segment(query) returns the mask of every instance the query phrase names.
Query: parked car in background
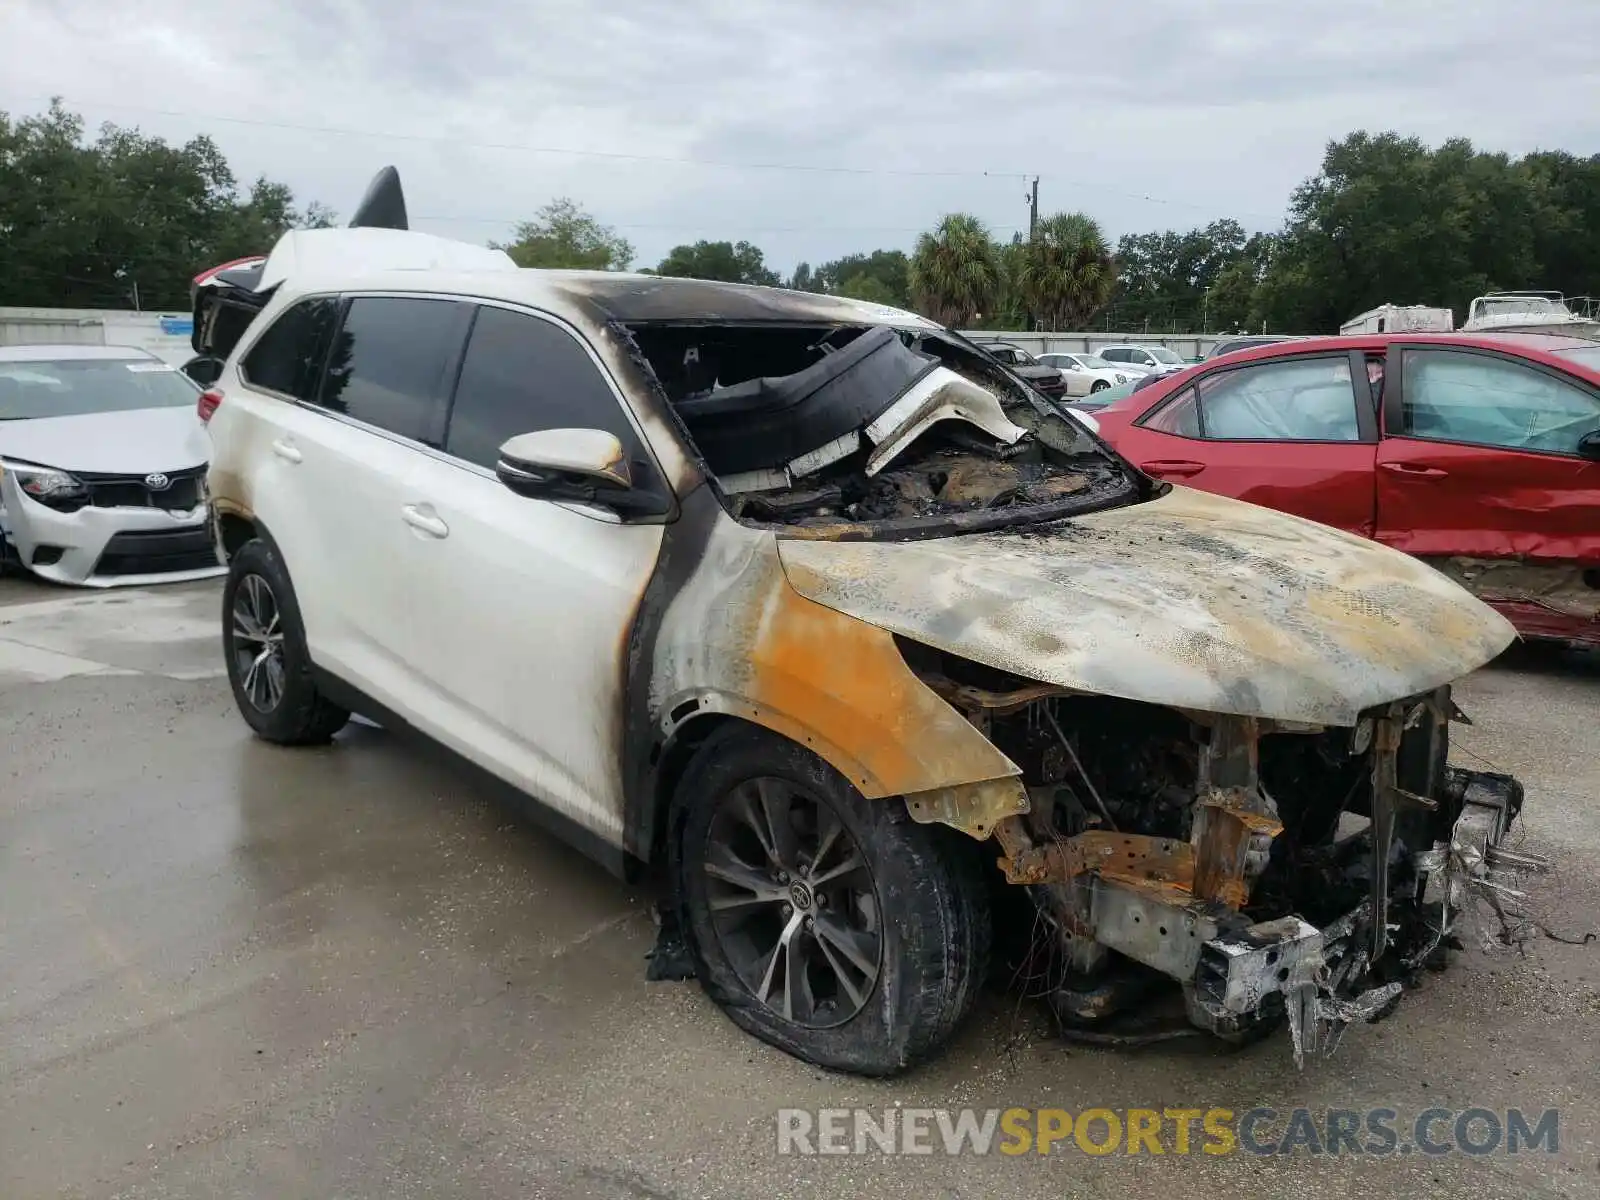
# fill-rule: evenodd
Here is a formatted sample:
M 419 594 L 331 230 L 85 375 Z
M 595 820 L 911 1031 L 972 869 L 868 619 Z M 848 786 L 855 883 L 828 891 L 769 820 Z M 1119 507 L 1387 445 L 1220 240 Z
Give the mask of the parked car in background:
M 1187 365 L 1182 357 L 1163 346 L 1130 345 L 1102 346 L 1095 351 L 1096 355 L 1119 369 L 1134 368 L 1148 374 L 1165 374 L 1183 370 Z
M 1054 352 L 1038 356 L 1037 362 L 1061 370 L 1067 396 L 1080 397 L 1100 392 L 1131 381 L 1136 373 L 1126 370 L 1119 370 L 1112 363 L 1089 354 Z
M 1182 380 L 1169 380 L 1096 413 L 1103 436 L 1151 475 L 1304 516 L 1418 555 L 1502 611 L 1523 634 L 1600 646 L 1600 343 L 1548 335 L 1417 334 L 1306 339 L 1235 353 Z
M 221 572 L 206 516 L 203 488 L 209 445 L 195 406 L 200 390 L 181 372 L 141 349 L 114 346 L 40 345 L 0 348 L 0 560 L 56 582 L 104 586 L 201 578 Z
M 1110 1016 L 1160 981 L 1201 1029 L 1240 1041 L 1288 1024 L 1297 1061 L 1330 1051 L 1351 1020 L 1389 1009 L 1402 987 L 1390 974 L 1437 945 L 1441 919 L 1422 886 L 1449 867 L 1435 842 L 1493 845 L 1510 829 L 1523 795 L 1516 781 L 1445 768 L 1451 683 L 1510 643 L 1510 625 L 1460 588 L 1406 556 L 1245 504 L 1156 484 L 968 340 L 915 314 L 835 296 L 611 272 L 518 270 L 508 257 L 452 271 L 483 248 L 361 226 L 286 233 L 253 290 L 216 387 L 199 398 L 212 433 L 211 506 L 230 569 L 220 614 L 229 682 L 242 717 L 265 741 L 326 743 L 355 711 L 434 739 L 621 873 L 657 867 L 666 908 L 661 962 L 698 979 L 736 1024 L 784 1051 L 829 1068 L 885 1075 L 938 1053 L 982 990 L 997 920 L 1075 969 L 1047 981 L 1057 1013 L 1083 1023 Z M 1350 804 L 1394 818 L 1338 840 L 1339 815 Z M 1012 917 L 990 911 L 1002 871 L 1021 903 Z M 1395 810 L 1397 787 L 1427 799 Z
M 1206 361 L 1243 350 L 1295 340 L 1292 335 L 1254 335 L 1227 338 L 1219 341 L 1204 355 L 1200 361 Z
M 996 339 L 977 339 L 974 343 L 1042 393 L 1053 398 L 1059 398 L 1067 394 L 1066 384 L 1059 369 L 1044 365 L 1029 352 L 1014 344 Z

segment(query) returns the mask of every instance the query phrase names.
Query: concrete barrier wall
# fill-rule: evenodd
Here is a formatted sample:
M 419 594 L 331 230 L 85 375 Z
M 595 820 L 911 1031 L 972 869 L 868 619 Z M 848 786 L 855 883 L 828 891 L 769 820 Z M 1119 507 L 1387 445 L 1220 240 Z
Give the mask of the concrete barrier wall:
M 180 365 L 194 355 L 189 340 L 192 316 L 186 312 L 140 312 L 112 310 L 0 307 L 0 345 L 76 344 L 130 346 L 146 350 L 174 365 Z

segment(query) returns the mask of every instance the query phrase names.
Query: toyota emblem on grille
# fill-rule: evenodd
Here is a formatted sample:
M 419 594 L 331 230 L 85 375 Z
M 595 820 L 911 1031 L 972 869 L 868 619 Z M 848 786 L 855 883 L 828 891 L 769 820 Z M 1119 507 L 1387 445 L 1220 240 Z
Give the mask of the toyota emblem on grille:
M 144 482 L 147 487 L 154 491 L 164 490 L 170 486 L 171 481 L 165 473 L 156 472 L 144 476 Z

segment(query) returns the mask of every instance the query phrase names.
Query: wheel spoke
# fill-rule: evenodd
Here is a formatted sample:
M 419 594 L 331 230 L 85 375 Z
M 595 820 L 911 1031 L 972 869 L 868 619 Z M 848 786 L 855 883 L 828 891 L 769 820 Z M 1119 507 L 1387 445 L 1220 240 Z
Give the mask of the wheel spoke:
M 284 691 L 284 670 L 281 652 L 275 644 L 270 651 L 265 670 L 268 708 L 276 707 Z
M 796 871 L 799 858 L 799 847 L 791 816 L 793 794 L 777 780 L 763 778 L 754 781 L 760 808 L 765 815 L 772 849 L 780 866 L 791 872 Z
M 878 941 L 871 935 L 850 928 L 831 916 L 819 915 L 815 921 L 815 931 L 819 940 L 830 944 L 838 950 L 868 978 L 874 977 L 877 971 Z
M 773 842 L 765 812 L 753 794 L 754 785 L 745 785 L 732 794 L 736 813 L 745 825 L 752 831 L 762 847 L 770 864 L 775 867 L 780 866 Z
M 842 823 L 833 811 L 825 806 L 819 806 L 819 818 L 825 825 L 820 831 L 818 848 L 811 864 L 812 874 L 820 870 L 843 829 Z
M 714 848 L 715 858 L 709 853 L 703 864 L 703 869 L 707 874 L 745 890 L 763 901 L 782 899 L 787 893 L 758 869 L 736 859 L 726 847 L 718 846 Z
M 810 882 L 814 889 L 842 878 L 865 867 L 864 861 L 855 847 L 851 846 L 847 855 L 841 862 L 825 871 L 811 875 Z
M 233 631 L 236 639 L 259 644 L 266 640 L 266 633 L 250 613 L 236 605 L 233 615 Z
M 819 936 L 815 941 L 834 973 L 836 978 L 855 1008 L 859 1009 L 864 1002 L 865 997 L 852 980 L 849 972 L 827 939 Z M 867 972 L 866 982 L 870 983 L 872 976 Z
M 773 948 L 756 995 L 765 1003 L 770 1004 L 776 972 L 781 958 L 787 960 L 786 952 L 788 945 L 802 921 L 800 914 L 794 913 Z
M 789 1020 L 807 1020 L 812 1016 L 814 1009 L 806 967 L 806 956 L 801 946 L 802 936 L 797 932 L 788 938 L 785 948 L 784 1015 Z

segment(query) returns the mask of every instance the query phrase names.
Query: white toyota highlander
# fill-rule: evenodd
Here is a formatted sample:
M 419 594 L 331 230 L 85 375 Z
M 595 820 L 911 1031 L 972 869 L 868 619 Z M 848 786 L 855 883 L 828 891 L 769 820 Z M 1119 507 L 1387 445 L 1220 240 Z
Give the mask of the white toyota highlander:
M 835 297 L 645 275 L 519 270 L 499 252 L 410 233 L 393 173 L 375 184 L 351 229 L 292 232 L 261 262 L 197 285 L 197 352 L 227 359 L 200 405 L 215 443 L 209 481 L 218 541 L 230 564 L 221 613 L 229 675 L 240 712 L 262 738 L 287 745 L 330 741 L 353 711 L 436 740 L 618 871 L 661 868 L 664 945 L 744 1029 L 815 1064 L 882 1075 L 933 1053 L 951 1036 L 984 980 L 996 921 L 1034 935 L 1041 992 L 1067 1025 L 1094 1025 L 1167 988 L 1196 1027 L 1238 1041 L 1287 1025 L 1296 1058 L 1332 1050 L 1345 1026 L 1386 1014 L 1420 966 L 1444 954 L 1452 917 L 1498 869 L 1531 861 L 1499 846 L 1524 799 L 1516 780 L 1449 766 L 1450 683 L 1505 648 L 1512 629 L 1488 607 L 1414 558 L 1306 521 L 1147 478 L 973 343 L 913 313 Z M 1017 904 L 990 907 L 998 880 Z

